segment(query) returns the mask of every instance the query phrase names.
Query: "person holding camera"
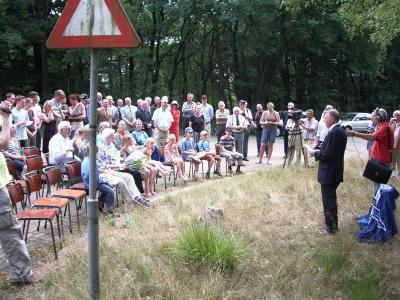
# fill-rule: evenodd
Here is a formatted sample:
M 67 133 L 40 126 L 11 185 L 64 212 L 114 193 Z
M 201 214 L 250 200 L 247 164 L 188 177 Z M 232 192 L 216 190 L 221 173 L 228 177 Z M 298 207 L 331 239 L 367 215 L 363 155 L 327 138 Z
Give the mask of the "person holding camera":
M 273 148 L 273 144 L 275 143 L 276 133 L 276 127 L 280 124 L 280 120 L 279 113 L 274 110 L 274 104 L 270 101 L 267 105 L 267 110 L 262 113 L 259 123 L 263 127 L 261 141 L 262 142 L 259 153 L 259 159 L 258 164 L 261 164 L 263 155 L 266 148 L 268 145 L 268 153 L 267 164 L 271 164 L 270 162 L 272 154 Z
M 296 164 L 300 163 L 301 159 L 302 147 L 302 130 L 300 126 L 301 121 L 294 111 L 291 118 L 289 118 L 285 128 L 287 130 L 289 137 L 288 151 L 289 157 L 289 162 L 293 157 L 295 152 L 296 154 Z
M 288 149 L 288 145 L 289 135 L 287 130 L 286 129 L 286 125 L 289 118 L 289 112 L 290 114 L 293 110 L 295 105 L 294 104 L 291 100 L 287 105 L 287 110 L 282 113 L 283 128 L 284 146 L 284 154 L 283 158 L 285 159 L 287 155 Z

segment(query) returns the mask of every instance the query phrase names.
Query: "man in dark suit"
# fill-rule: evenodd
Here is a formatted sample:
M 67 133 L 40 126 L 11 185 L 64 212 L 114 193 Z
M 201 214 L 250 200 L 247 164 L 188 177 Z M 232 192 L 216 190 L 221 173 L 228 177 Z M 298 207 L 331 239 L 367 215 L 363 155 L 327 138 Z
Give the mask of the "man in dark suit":
M 147 97 L 142 103 L 140 108 L 136 111 L 136 118 L 142 121 L 143 125 L 143 129 L 147 134 L 150 138 L 152 135 L 152 116 L 153 112 L 151 108 L 147 99 Z
M 312 151 L 315 158 L 319 161 L 318 176 L 318 181 L 321 185 L 321 189 L 323 204 L 325 218 L 326 230 L 322 233 L 329 234 L 334 234 L 338 231 L 337 200 L 336 191 L 340 183 L 343 182 L 344 162 L 344 156 L 347 140 L 346 134 L 342 127 L 338 124 L 340 117 L 338 111 L 334 109 L 331 109 L 325 114 L 324 121 L 329 130 L 328 134 L 324 141 L 320 150 Z

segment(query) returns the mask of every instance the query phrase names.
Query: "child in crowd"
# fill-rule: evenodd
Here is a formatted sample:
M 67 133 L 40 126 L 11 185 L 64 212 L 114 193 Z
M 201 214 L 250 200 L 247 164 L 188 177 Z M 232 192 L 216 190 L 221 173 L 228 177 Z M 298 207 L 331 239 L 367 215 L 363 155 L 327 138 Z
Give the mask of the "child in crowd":
M 215 175 L 221 176 L 220 169 L 221 157 L 214 152 L 211 151 L 211 147 L 209 142 L 208 139 L 208 132 L 204 130 L 200 132 L 200 140 L 198 144 L 198 148 L 200 153 L 206 153 L 206 155 L 201 159 L 207 160 L 208 162 L 208 170 L 206 174 L 206 178 L 210 180 L 210 171 L 215 161 L 216 163 L 216 168 L 214 172 Z
M 168 164 L 172 164 L 176 166 L 177 168 L 178 177 L 182 179 L 185 183 L 187 180 L 186 176 L 184 174 L 184 162 L 182 159 L 181 155 L 179 154 L 178 147 L 176 143 L 176 137 L 174 134 L 170 134 L 164 149 L 165 163 Z
M 201 163 L 201 159 L 207 154 L 205 153 L 198 153 L 195 149 L 195 145 L 194 141 L 192 137 L 193 133 L 193 129 L 189 127 L 188 126 L 185 130 L 185 136 L 183 140 L 181 142 L 181 147 L 182 159 L 185 161 L 189 161 L 193 163 L 194 165 L 194 179 L 196 180 L 200 180 L 200 178 L 198 174 L 199 168 L 199 164 Z

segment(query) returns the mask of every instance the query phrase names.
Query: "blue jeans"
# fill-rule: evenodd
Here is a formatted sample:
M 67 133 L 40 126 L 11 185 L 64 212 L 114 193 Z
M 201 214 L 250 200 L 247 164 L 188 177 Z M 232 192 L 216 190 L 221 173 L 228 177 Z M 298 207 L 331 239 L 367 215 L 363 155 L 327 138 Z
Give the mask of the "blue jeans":
M 114 193 L 112 187 L 106 183 L 99 183 L 97 186 L 98 191 L 99 189 L 100 194 L 99 201 L 105 203 L 107 207 L 107 209 L 112 209 L 115 207 L 114 200 Z

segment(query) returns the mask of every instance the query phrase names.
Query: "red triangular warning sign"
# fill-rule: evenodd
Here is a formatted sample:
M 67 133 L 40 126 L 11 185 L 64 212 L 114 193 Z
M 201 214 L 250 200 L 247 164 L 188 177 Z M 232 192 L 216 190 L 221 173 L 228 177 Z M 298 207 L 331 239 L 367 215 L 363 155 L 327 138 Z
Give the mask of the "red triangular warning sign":
M 69 0 L 66 4 L 62 13 L 48 39 L 47 44 L 47 48 L 135 48 L 140 46 L 140 40 L 134 28 L 128 18 L 123 8 L 118 0 Z

